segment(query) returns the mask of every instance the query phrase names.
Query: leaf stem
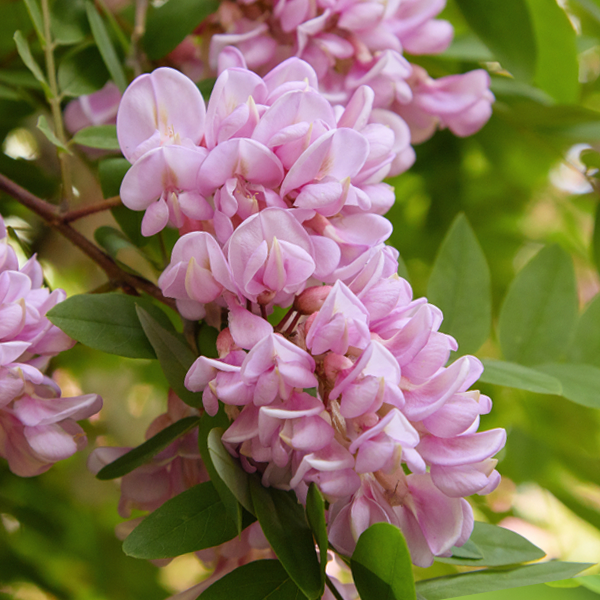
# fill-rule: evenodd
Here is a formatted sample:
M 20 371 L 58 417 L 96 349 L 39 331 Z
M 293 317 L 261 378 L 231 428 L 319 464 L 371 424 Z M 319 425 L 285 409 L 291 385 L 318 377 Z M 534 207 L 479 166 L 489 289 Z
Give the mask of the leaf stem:
M 118 266 L 111 257 L 106 254 L 79 232 L 70 226 L 65 220 L 65 215 L 57 207 L 34 195 L 0 173 L 0 188 L 20 203 L 25 206 L 44 219 L 47 224 L 59 232 L 91 259 L 105 272 L 110 281 L 131 295 L 141 291 L 153 297 L 162 303 L 176 310 L 175 302 L 171 299 L 164 297 L 160 289 L 151 282 L 142 277 L 129 273 Z
M 146 17 L 149 4 L 148 0 L 135 0 L 135 18 L 134 27 L 131 38 L 130 61 L 132 69 L 133 67 L 135 77 L 139 76 L 142 72 L 142 51 L 140 47 L 140 42 L 145 32 L 146 24 Z
M 52 40 L 50 22 L 49 4 L 48 0 L 41 0 L 42 13 L 44 29 L 45 44 L 44 48 L 47 76 L 51 94 L 47 99 L 50 104 L 53 117 L 55 133 L 60 142 L 66 147 L 67 143 L 60 104 L 61 99 L 58 88 L 54 58 L 54 43 Z M 73 192 L 71 170 L 68 153 L 58 148 L 57 151 L 60 164 L 63 188 L 63 210 L 67 210 L 73 199 Z
M 329 577 L 330 576 L 326 576 L 325 582 L 328 588 L 329 588 L 336 600 L 344 600 L 343 598 Z

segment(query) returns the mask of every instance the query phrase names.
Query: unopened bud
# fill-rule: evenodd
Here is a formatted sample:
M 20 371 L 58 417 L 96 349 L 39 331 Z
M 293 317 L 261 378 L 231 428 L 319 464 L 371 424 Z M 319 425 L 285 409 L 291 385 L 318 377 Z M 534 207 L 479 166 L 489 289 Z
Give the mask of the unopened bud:
M 335 383 L 338 374 L 342 371 L 352 368 L 354 364 L 350 359 L 345 356 L 331 352 L 326 355 L 324 362 L 324 369 L 327 380 L 333 384 Z
M 294 309 L 301 314 L 308 315 L 320 310 L 328 295 L 332 288 L 332 286 L 315 286 L 306 289 L 294 299 Z
M 223 358 L 229 354 L 232 350 L 236 348 L 235 343 L 231 334 L 229 328 L 225 328 L 217 335 L 216 345 L 219 357 Z

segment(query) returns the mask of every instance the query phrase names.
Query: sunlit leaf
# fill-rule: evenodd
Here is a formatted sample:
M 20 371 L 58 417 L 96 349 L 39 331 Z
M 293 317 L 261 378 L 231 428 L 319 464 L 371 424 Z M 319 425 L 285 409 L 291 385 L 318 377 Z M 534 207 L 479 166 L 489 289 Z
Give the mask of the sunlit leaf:
M 569 351 L 569 359 L 574 362 L 591 364 L 600 368 L 600 295 L 597 295 L 590 303 L 583 314 L 579 317 L 572 342 Z
M 146 23 L 146 29 L 143 41 L 144 48 L 149 59 L 154 60 L 161 58 L 170 52 L 207 17 L 218 9 L 219 4 L 217 0 L 178 0 L 167 2 L 158 8 L 149 10 Z
M 556 360 L 566 352 L 577 314 L 577 296 L 573 264 L 569 255 L 556 244 L 542 249 L 516 276 L 509 289 L 501 309 L 498 328 L 499 339 L 505 358 L 509 361 L 527 365 L 534 365 Z
M 121 249 L 130 249 L 135 247 L 121 232 L 114 228 L 109 226 L 102 226 L 95 230 L 94 235 L 95 240 L 111 257 L 115 258 Z
M 145 442 L 101 469 L 96 476 L 99 480 L 108 480 L 124 476 L 145 463 L 168 446 L 175 440 L 189 432 L 199 424 L 200 418 L 191 416 L 182 419 L 172 424 L 159 432 Z
M 127 80 L 124 73 L 123 68 L 111 40 L 103 20 L 92 2 L 86 1 L 86 11 L 92 34 L 97 45 L 103 60 L 113 80 L 122 93 L 127 86 Z
M 428 284 L 427 295 L 430 302 L 442 310 L 444 317 L 440 330 L 452 336 L 457 340 L 461 355 L 476 352 L 489 335 L 491 326 L 491 285 L 488 265 L 480 246 L 464 214 L 460 214 L 453 223 L 438 252 Z
M 169 384 L 177 394 L 181 400 L 192 406 L 201 406 L 203 394 L 189 391 L 184 384 L 185 377 L 196 357 L 194 353 L 184 341 L 178 335 L 162 326 L 143 307 L 137 306 L 137 312 L 140 323 L 158 358 L 162 369 Z
M 474 528 L 469 541 L 475 544 L 482 556 L 478 559 L 459 557 L 455 555 L 446 558 L 442 557 L 435 558 L 439 562 L 468 566 L 503 566 L 538 560 L 546 555 L 544 551 L 537 547 L 526 539 L 514 532 L 504 528 L 481 522 L 475 522 Z
M 87 127 L 78 131 L 71 140 L 75 143 L 88 147 L 107 150 L 119 150 L 120 148 L 117 138 L 116 131 L 116 126 L 112 125 L 100 125 Z
M 592 565 L 584 563 L 573 563 L 552 561 L 544 563 L 522 566 L 511 569 L 500 570 L 488 569 L 462 574 L 445 576 L 417 582 L 416 587 L 418 592 L 427 600 L 442 600 L 449 598 L 537 584 L 569 578 Z
M 297 501 L 294 494 L 273 488 L 264 488 L 256 478 L 250 478 L 250 489 L 255 512 L 265 536 L 269 542 L 288 574 L 309 600 L 315 600 L 321 597 L 322 589 L 321 571 L 315 549 L 312 533 L 307 523 L 303 508 Z
M 515 388 L 542 394 L 559 394 L 563 391 L 560 383 L 556 378 L 549 374 L 541 373 L 538 370 L 517 364 L 504 361 L 489 359 L 483 359 L 484 371 L 479 380 L 485 383 Z
M 364 531 L 359 538 L 352 556 L 351 567 L 354 581 L 360 594 L 361 600 L 406 600 L 415 599 L 415 585 L 412 572 L 412 563 L 406 542 L 399 528 L 388 523 L 376 523 Z
M 227 515 L 224 505 L 211 482 L 206 482 L 194 486 L 169 500 L 142 521 L 125 540 L 123 547 L 125 553 L 136 558 L 153 559 L 168 558 L 212 547 L 228 541 L 237 535 L 236 527 Z
M 305 600 L 305 597 L 278 560 L 257 560 L 241 566 L 222 577 L 212 584 L 198 597 L 202 600 L 231 600 L 236 597 L 245 600 Z

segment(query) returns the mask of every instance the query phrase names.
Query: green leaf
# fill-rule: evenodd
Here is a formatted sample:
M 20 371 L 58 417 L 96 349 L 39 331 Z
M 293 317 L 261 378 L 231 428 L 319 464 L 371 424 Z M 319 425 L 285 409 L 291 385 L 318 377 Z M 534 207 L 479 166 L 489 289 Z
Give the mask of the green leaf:
M 13 38 L 16 44 L 19 55 L 24 63 L 41 85 L 47 98 L 51 98 L 53 95 L 51 91 L 44 75 L 32 54 L 27 41 L 21 32 L 22 31 L 15 31 Z
M 0 69 L 0 81 L 16 87 L 35 89 L 40 89 L 39 83 L 30 71 L 24 70 Z
M 559 380 L 562 386 L 562 396 L 576 403 L 587 407 L 596 408 L 600 408 L 600 369 L 591 365 L 579 364 L 561 364 L 555 363 L 537 367 L 535 368 L 543 372 L 550 374 Z
M 24 0 L 26 7 L 39 39 L 43 44 L 45 43 L 44 26 L 41 12 L 40 7 L 37 0 Z
M 213 89 L 216 82 L 216 78 L 208 78 L 204 79 L 197 83 L 197 86 L 203 97 L 207 103 L 209 99 Z
M 501 308 L 498 329 L 499 340 L 506 360 L 526 365 L 534 365 L 556 360 L 566 351 L 576 319 L 578 302 L 573 264 L 569 255 L 556 244 L 544 248 L 519 272 L 510 286 Z
M 566 13 L 555 0 L 526 0 L 533 26 L 537 50 L 537 58 L 534 79 L 535 84 L 554 98 L 557 102 L 566 104 L 578 102 L 579 93 L 579 68 L 577 54 L 576 33 Z
M 110 198 L 119 195 L 121 183 L 124 176 L 132 165 L 124 158 L 108 158 L 100 162 L 98 167 L 99 171 L 99 177 L 103 195 L 104 198 Z M 134 212 L 128 209 L 128 213 Z
M 222 446 L 219 441 L 223 431 L 229 426 L 229 420 L 221 404 L 218 413 L 214 416 L 210 416 L 206 411 L 202 416 L 198 437 L 200 453 L 209 475 L 210 479 L 213 483 L 226 508 L 228 515 L 236 525 L 239 534 L 242 529 L 242 508 L 236 497 L 220 476 L 214 465 L 209 448 L 209 439 L 212 433 L 212 439 L 213 447 Z
M 542 394 L 553 394 L 560 395 L 562 392 L 562 387 L 559 381 L 555 377 L 542 373 L 535 369 L 527 367 L 514 363 L 490 359 L 483 359 L 484 371 L 479 380 L 486 383 L 514 388 Z
M 503 67 L 512 73 L 515 78 L 525 81 L 529 81 L 533 79 L 536 68 L 537 47 L 532 24 L 526 0 L 487 0 L 483 2 L 479 0 L 457 0 L 457 4 L 472 29 L 490 49 Z
M 94 231 L 94 239 L 111 257 L 115 258 L 121 249 L 128 249 L 135 248 L 127 238 L 118 230 L 109 226 L 101 226 Z
M 428 600 L 442 600 L 467 595 L 518 587 L 559 580 L 571 577 L 592 565 L 584 563 L 573 563 L 552 561 L 544 563 L 522 566 L 511 569 L 498 570 L 488 569 L 457 575 L 452 575 L 419 581 L 416 585 L 416 590 Z
M 148 244 L 148 239 L 141 234 L 141 222 L 144 215 L 144 211 L 133 211 L 123 205 L 111 209 L 111 213 L 123 231 L 136 247 L 142 247 Z
M 456 338 L 460 354 L 470 354 L 478 350 L 488 337 L 491 329 L 491 285 L 490 274 L 486 259 L 474 233 L 463 213 L 455 219 L 439 249 L 428 284 L 427 295 L 430 302 L 442 310 L 444 317 L 440 330 Z
M 151 559 L 169 558 L 219 545 L 234 538 L 237 534 L 234 524 L 228 517 L 225 508 L 211 482 L 204 482 L 191 488 L 169 500 L 143 520 L 124 541 L 123 548 L 125 553 L 136 558 Z
M 278 560 L 257 560 L 241 566 L 222 577 L 212 584 L 198 597 L 202 600 L 230 600 L 235 597 L 244 600 L 305 600 L 305 597 Z
M 579 317 L 572 342 L 568 354 L 570 360 L 577 363 L 585 363 L 600 367 L 600 295 L 597 295 L 590 303 L 583 314 Z
M 325 514 L 325 504 L 324 499 L 320 491 L 314 482 L 311 482 L 307 493 L 306 506 L 306 514 L 308 522 L 318 546 L 322 574 L 323 584 L 325 581 L 325 571 L 327 563 L 328 538 Z
M 144 331 L 154 350 L 169 384 L 177 394 L 181 400 L 192 406 L 199 407 L 202 403 L 202 394 L 189 391 L 184 384 L 185 377 L 190 367 L 197 357 L 181 337 L 167 330 L 159 323 L 142 307 L 138 305 L 137 314 Z
M 68 147 L 63 144 L 54 133 L 50 127 L 44 115 L 40 115 L 37 122 L 37 127 L 45 136 L 51 143 L 69 154 L 72 154 Z
M 141 304 L 158 318 L 168 319 L 162 312 L 145 299 L 116 293 L 106 294 L 86 294 L 73 296 L 58 304 L 46 314 L 49 320 L 74 339 L 92 348 L 120 356 L 135 358 L 156 358 L 156 355 L 144 332 L 136 313 L 136 306 Z
M 143 45 L 149 60 L 155 60 L 161 58 L 170 52 L 207 17 L 218 9 L 219 4 L 218 0 L 170 0 L 158 8 L 150 9 L 147 16 L 146 31 L 143 40 Z
M 56 43 L 67 45 L 75 44 L 84 40 L 90 32 L 86 14 L 85 3 L 83 0 L 54 0 L 50 9 L 52 34 Z
M 283 566 L 295 583 L 310 600 L 320 599 L 323 588 L 320 567 L 316 554 L 312 533 L 307 523 L 303 508 L 298 502 L 294 494 L 273 488 L 264 488 L 257 478 L 250 478 L 250 490 L 255 512 L 266 538 L 269 542 Z
M 376 523 L 364 531 L 359 538 L 351 560 L 351 568 L 355 584 L 362 600 L 406 600 L 415 599 L 415 585 L 412 572 L 412 563 L 406 542 L 399 528 L 388 523 Z
M 452 551 L 452 558 L 467 559 L 480 559 L 484 557 L 481 552 L 475 543 L 471 540 L 467 540 L 463 545 L 459 547 L 453 546 Z
M 117 138 L 116 129 L 116 125 L 101 125 L 87 127 L 78 131 L 71 140 L 75 143 L 88 147 L 109 150 L 119 150 L 120 148 Z
M 577 580 L 581 585 L 599 594 L 600 594 L 600 575 L 590 575 L 588 576 L 581 577 L 577 579 Z
M 474 528 L 469 541 L 475 544 L 482 556 L 478 559 L 474 559 L 455 556 L 445 558 L 441 557 L 435 558 L 439 562 L 468 566 L 503 566 L 538 560 L 545 556 L 545 552 L 515 532 L 497 526 L 481 522 L 475 522 Z
M 109 480 L 124 476 L 148 461 L 154 456 L 171 444 L 176 439 L 186 434 L 198 425 L 200 418 L 191 416 L 182 419 L 170 425 L 140 445 L 101 469 L 96 476 L 99 480 Z
M 59 88 L 64 95 L 75 97 L 92 93 L 102 88 L 110 77 L 98 50 L 93 43 L 87 43 L 81 46 L 75 47 L 65 54 L 59 64 L 57 74 Z
M 103 20 L 92 2 L 88 1 L 86 4 L 86 11 L 92 34 L 97 45 L 103 60 L 113 80 L 122 93 L 127 86 L 127 80 L 120 61 L 111 40 Z
M 254 507 L 250 491 L 250 476 L 224 447 L 221 441 L 221 437 L 223 433 L 223 428 L 217 427 L 211 429 L 207 437 L 207 447 L 212 464 L 219 478 L 226 486 L 241 505 L 251 514 L 255 514 Z M 226 426 L 229 424 L 222 423 Z

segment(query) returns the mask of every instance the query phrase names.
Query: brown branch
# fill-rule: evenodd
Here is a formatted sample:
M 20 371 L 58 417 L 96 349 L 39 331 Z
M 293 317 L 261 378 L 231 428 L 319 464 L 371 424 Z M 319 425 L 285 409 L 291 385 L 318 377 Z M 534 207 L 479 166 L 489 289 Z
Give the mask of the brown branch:
M 127 293 L 138 290 L 148 294 L 171 308 L 175 308 L 175 302 L 171 299 L 164 297 L 160 289 L 149 281 L 139 276 L 126 272 L 117 265 L 110 256 L 106 254 L 79 232 L 71 227 L 60 213 L 57 207 L 39 198 L 0 173 L 0 188 L 22 204 L 44 219 L 48 225 L 57 230 L 97 264 L 106 274 L 110 281 L 123 289 Z
M 90 215 L 117 207 L 121 205 L 121 201 L 120 196 L 115 196 L 93 205 L 83 207 L 78 209 L 74 209 L 62 214 L 61 219 L 63 223 L 68 223 Z

